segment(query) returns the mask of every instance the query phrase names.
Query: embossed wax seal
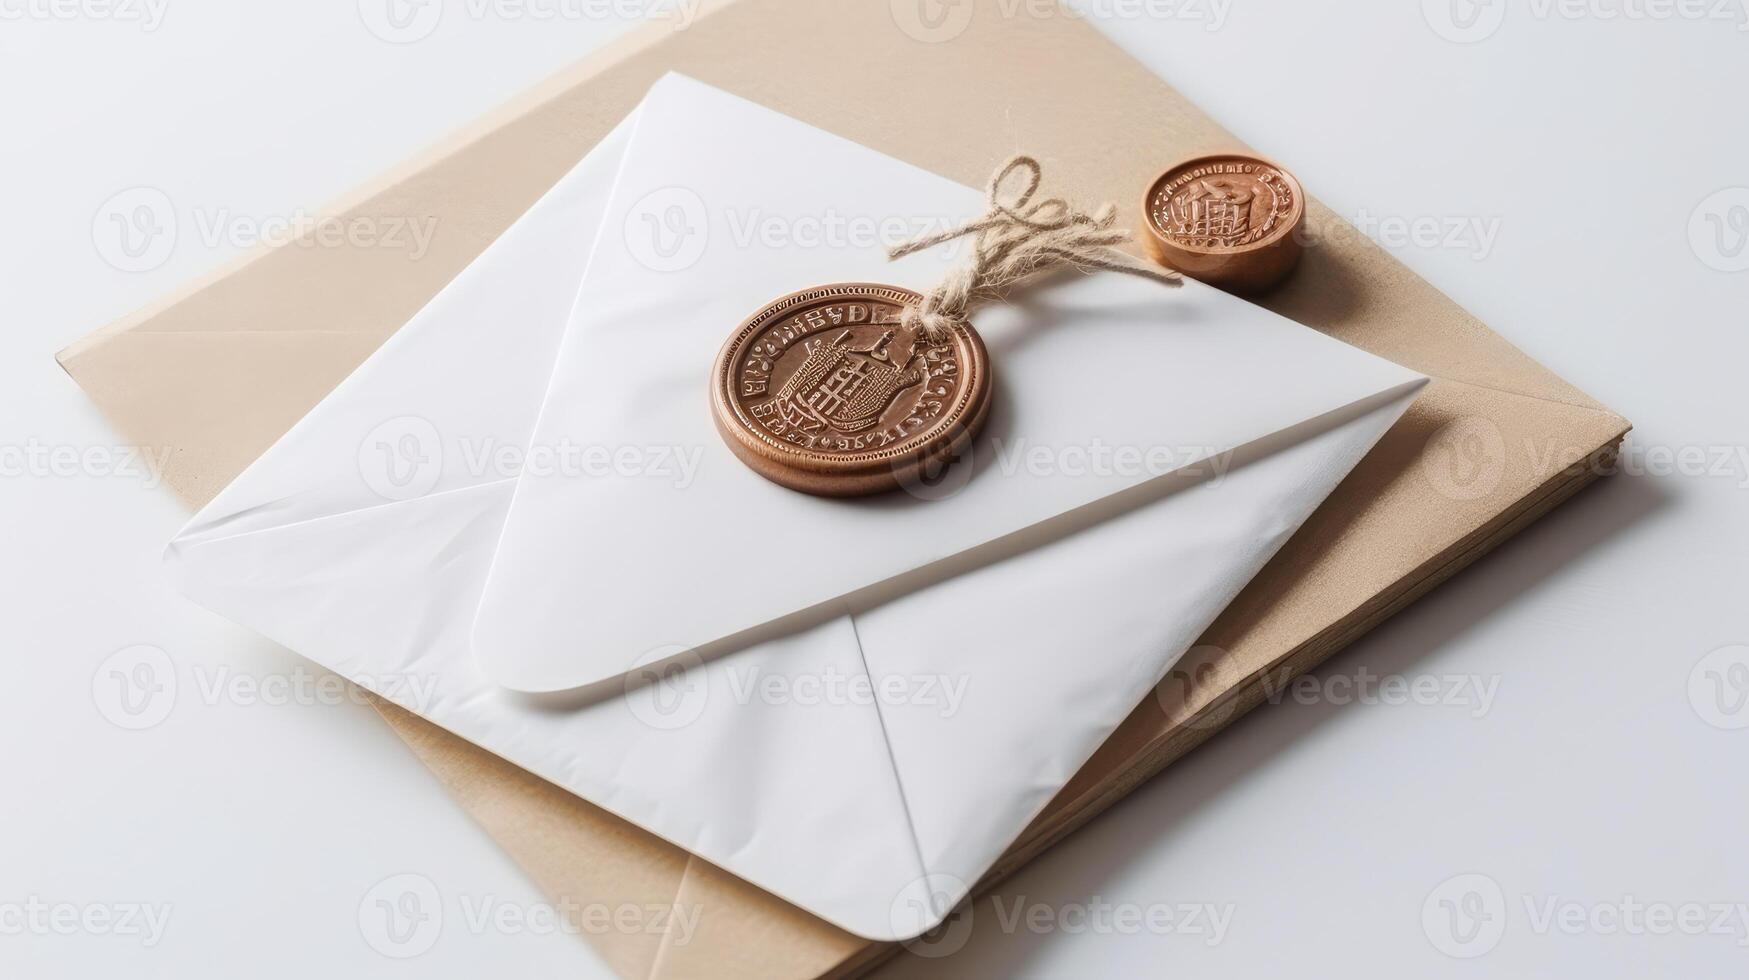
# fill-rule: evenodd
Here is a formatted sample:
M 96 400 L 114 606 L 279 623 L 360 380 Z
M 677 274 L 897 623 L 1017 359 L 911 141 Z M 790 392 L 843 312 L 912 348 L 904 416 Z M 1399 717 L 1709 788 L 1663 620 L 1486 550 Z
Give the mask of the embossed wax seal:
M 1300 183 L 1284 169 L 1262 160 L 1236 153 L 1196 158 L 1165 171 L 1149 188 L 1143 206 L 1146 248 L 1157 262 L 1214 286 L 1236 292 L 1259 292 L 1271 288 L 1293 270 L 1301 255 L 1300 233 L 1305 221 L 1306 203 Z
M 734 453 L 760 475 L 791 489 L 822 496 L 858 496 L 890 490 L 945 465 L 970 442 L 987 415 L 992 391 L 989 359 L 980 337 L 963 322 L 938 344 L 899 322 L 902 310 L 923 300 L 919 294 L 898 287 L 857 283 L 820 286 L 782 297 L 755 313 L 734 331 L 719 354 L 713 371 L 712 404 L 717 427 Z

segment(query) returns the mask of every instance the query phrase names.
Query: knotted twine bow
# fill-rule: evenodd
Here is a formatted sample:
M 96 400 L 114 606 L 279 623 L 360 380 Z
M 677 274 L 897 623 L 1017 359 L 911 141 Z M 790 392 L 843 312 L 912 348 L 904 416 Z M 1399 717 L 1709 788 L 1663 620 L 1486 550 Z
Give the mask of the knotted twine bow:
M 964 324 L 973 308 L 1001 298 L 1022 281 L 1054 268 L 1072 268 L 1084 273 L 1105 270 L 1145 277 L 1169 286 L 1183 285 L 1179 273 L 1141 262 L 1113 247 L 1130 239 L 1129 231 L 1115 227 L 1116 206 L 1107 202 L 1094 216 L 1077 212 L 1062 198 L 1049 198 L 1032 203 L 1042 181 L 1042 167 L 1034 157 L 1022 155 L 1011 158 L 993 175 L 987 190 L 989 208 L 985 215 L 962 226 L 911 241 L 889 250 L 890 261 L 967 236 L 973 236 L 973 256 L 960 264 L 918 303 L 901 312 L 901 325 L 918 330 L 931 344 L 947 343 L 955 326 Z M 1011 198 L 1005 197 L 1004 187 L 1017 172 L 1025 173 L 1025 188 Z

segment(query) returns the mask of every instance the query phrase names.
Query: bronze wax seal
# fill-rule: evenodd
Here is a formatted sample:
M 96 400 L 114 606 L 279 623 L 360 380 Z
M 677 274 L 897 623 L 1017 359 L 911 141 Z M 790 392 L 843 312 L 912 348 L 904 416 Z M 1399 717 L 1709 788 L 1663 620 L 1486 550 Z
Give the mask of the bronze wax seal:
M 1300 234 L 1307 213 L 1301 184 L 1287 171 L 1263 160 L 1236 153 L 1195 158 L 1166 171 L 1149 187 L 1143 206 L 1146 247 L 1156 262 L 1228 291 L 1254 293 L 1269 289 L 1291 272 L 1301 256 Z
M 759 474 L 785 487 L 816 495 L 846 497 L 889 491 L 945 465 L 971 441 L 987 416 L 992 391 L 990 366 L 984 344 L 970 325 L 961 321 L 935 343 L 920 328 L 902 323 L 902 311 L 924 301 L 919 293 L 886 285 L 856 283 L 819 286 L 777 299 L 740 324 L 719 353 L 713 371 L 712 402 L 716 425 L 735 455 Z
M 984 345 L 969 321 L 971 311 L 1043 275 L 1064 268 L 1121 272 L 1177 287 L 1182 276 L 1130 257 L 1112 247 L 1130 238 L 1127 231 L 1114 227 L 1118 211 L 1111 203 L 1088 215 L 1059 198 L 1037 199 L 1043 169 L 1034 157 L 1017 154 L 995 170 L 987 186 L 987 211 L 966 223 L 891 247 L 886 255 L 892 261 L 963 238 L 971 242 L 970 254 L 950 268 L 927 295 L 892 286 L 862 283 L 819 286 L 776 299 L 741 324 L 720 351 L 711 378 L 715 424 L 735 454 L 759 474 L 783 486 L 811 494 L 842 497 L 879 493 L 932 476 L 968 446 L 987 416 L 992 394 L 991 366 Z

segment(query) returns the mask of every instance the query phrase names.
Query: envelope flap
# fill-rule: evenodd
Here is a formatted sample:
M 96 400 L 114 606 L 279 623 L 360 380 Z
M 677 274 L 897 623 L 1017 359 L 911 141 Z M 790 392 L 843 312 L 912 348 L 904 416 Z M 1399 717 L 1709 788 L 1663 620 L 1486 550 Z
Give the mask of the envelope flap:
M 583 286 L 591 300 L 575 312 L 531 447 L 549 465 L 524 471 L 475 626 L 475 653 L 483 670 L 511 689 L 540 692 L 583 687 L 618 676 L 657 646 L 735 645 L 787 617 L 816 614 L 867 589 L 905 587 L 902 577 L 940 573 L 942 563 L 1018 534 L 1147 482 L 1419 378 L 1417 374 L 1194 282 L 1176 292 L 1127 276 L 1082 277 L 1020 304 L 983 308 L 974 319 L 991 352 L 999 399 L 956 492 L 847 501 L 809 497 L 778 488 L 750 472 L 723 446 L 710 421 L 707 378 L 718 347 L 743 318 L 773 297 L 824 281 L 884 281 L 927 289 L 957 256 L 929 252 L 890 264 L 878 238 L 858 237 L 853 228 L 946 226 L 983 211 L 980 194 L 706 86 L 670 75 L 647 98 Z
M 413 319 L 421 329 L 399 331 L 200 512 L 176 538 L 181 545 L 258 532 L 514 479 L 539 406 L 540 388 L 523 380 L 547 375 L 606 204 L 603 188 L 610 182 L 634 122 L 629 118 Z M 516 384 L 497 383 L 497 376 L 517 379 Z M 193 334 L 208 341 L 220 335 Z
M 1421 386 L 1409 390 L 1380 396 L 1244 448 L 1219 475 L 1164 480 L 1160 498 L 1012 560 L 998 561 L 970 572 L 948 588 L 923 589 L 854 617 L 870 673 L 879 691 L 900 692 L 879 705 L 925 867 L 969 884 L 989 867 L 1268 561 L 1414 402 Z M 960 604 L 972 592 L 1006 599 L 974 616 Z
M 680 675 L 679 707 L 697 709 L 675 717 L 668 675 L 626 689 L 617 700 L 552 712 L 510 695 L 473 670 L 466 641 L 474 607 L 509 504 L 513 481 L 471 464 L 453 470 L 453 454 L 477 436 L 510 449 L 505 465 L 519 465 L 614 173 L 626 128 L 596 150 L 441 295 L 172 541 L 165 562 L 182 593 L 541 776 L 832 917 L 887 929 L 889 896 L 870 881 L 914 881 L 923 875 L 879 717 L 870 710 L 821 712 L 806 703 L 739 703 L 743 678 L 776 674 L 803 660 L 830 677 L 852 679 L 866 672 L 852 624 L 842 617 L 743 656 Z M 390 457 L 414 464 L 398 483 L 360 463 L 359 424 L 386 409 L 429 423 L 441 439 Z M 854 772 L 854 796 L 821 792 L 830 777 Z M 764 770 L 781 753 L 786 764 Z

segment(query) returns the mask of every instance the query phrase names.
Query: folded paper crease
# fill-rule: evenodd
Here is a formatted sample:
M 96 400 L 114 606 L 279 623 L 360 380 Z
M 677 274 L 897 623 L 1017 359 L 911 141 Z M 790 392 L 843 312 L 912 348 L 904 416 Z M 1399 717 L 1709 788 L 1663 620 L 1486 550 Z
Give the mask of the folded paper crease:
M 906 527 L 963 502 L 987 508 L 1043 496 L 1077 502 L 1062 515 L 1036 510 L 1022 522 L 1031 535 L 1000 552 L 981 551 L 948 576 L 704 659 L 685 635 L 662 644 L 684 607 L 668 594 L 628 618 L 649 648 L 675 653 L 615 665 L 620 685 L 571 697 L 519 695 L 480 664 L 473 610 L 515 557 L 507 522 L 562 547 L 570 569 L 626 575 L 629 555 L 565 530 L 565 520 L 599 513 L 618 526 L 671 523 L 636 481 L 608 478 L 581 485 L 630 493 L 607 504 L 561 500 L 557 514 L 530 516 L 537 474 L 525 465 L 514 484 L 467 462 L 473 440 L 525 457 L 549 424 L 589 445 L 589 415 L 566 417 L 554 395 L 580 370 L 566 358 L 591 351 L 592 310 L 636 311 L 640 277 L 623 263 L 619 198 L 642 196 L 628 180 L 671 186 L 682 173 L 654 166 L 676 140 L 709 146 L 707 119 L 793 147 L 831 138 L 685 79 L 666 79 L 638 112 L 421 313 L 193 520 L 167 556 L 185 593 L 491 751 L 848 930 L 874 939 L 909 939 L 939 922 L 1210 622 L 1411 403 L 1426 379 L 1193 283 L 1164 301 L 1090 279 L 1067 285 L 1039 303 L 987 318 L 993 354 L 1028 409 L 1059 373 L 1105 374 L 1111 390 L 1043 416 L 1011 407 L 1006 426 L 1052 446 L 1095 432 L 1119 445 L 1195 435 L 1190 462 L 1148 479 L 1082 484 L 998 477 L 994 455 L 956 497 L 922 503 L 903 517 L 886 506 L 833 512 L 829 529 L 859 513 L 871 529 Z M 1215 386 L 1163 392 L 1119 380 L 1098 358 L 1115 340 L 1137 347 L 1172 371 L 1217 375 Z M 971 193 L 849 145 L 835 144 L 840 169 L 951 205 Z M 742 245 L 728 267 L 732 282 L 790 259 Z M 651 389 L 625 396 L 646 412 L 681 398 L 658 361 Z M 568 621 L 535 604 L 536 626 L 581 640 L 607 624 Z M 562 583 L 567 567 L 529 569 L 573 601 L 592 585 Z M 721 481 L 673 500 L 725 507 Z M 768 159 L 748 158 L 794 191 L 800 179 Z M 816 264 L 882 261 L 871 253 L 807 257 Z M 705 568 L 733 550 L 694 548 L 689 561 Z M 673 326 L 634 315 L 627 329 L 644 335 Z M 1110 415 L 1161 419 L 1125 430 Z M 1266 391 L 1269 411 L 1244 411 Z M 687 604 L 703 599 L 676 582 Z

